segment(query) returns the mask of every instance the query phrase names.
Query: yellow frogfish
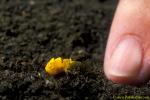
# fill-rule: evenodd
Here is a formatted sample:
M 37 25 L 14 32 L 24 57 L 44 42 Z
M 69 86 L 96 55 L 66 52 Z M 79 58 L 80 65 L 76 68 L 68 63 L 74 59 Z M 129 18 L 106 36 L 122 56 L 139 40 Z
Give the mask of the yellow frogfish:
M 47 64 L 45 68 L 46 72 L 50 75 L 54 76 L 58 74 L 63 72 L 67 73 L 69 68 L 70 68 L 72 64 L 76 63 L 76 61 L 74 61 L 70 58 L 71 59 L 63 59 L 60 57 L 56 58 L 51 58 Z

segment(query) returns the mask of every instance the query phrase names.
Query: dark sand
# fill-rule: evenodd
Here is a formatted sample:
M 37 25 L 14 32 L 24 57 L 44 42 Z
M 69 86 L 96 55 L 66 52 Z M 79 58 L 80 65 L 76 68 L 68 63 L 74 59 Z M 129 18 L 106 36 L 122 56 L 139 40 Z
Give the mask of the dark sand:
M 0 0 L 0 100 L 106 100 L 113 99 L 113 96 L 139 96 L 141 95 L 150 96 L 150 82 L 140 87 L 135 87 L 131 86 L 114 84 L 106 79 L 103 72 L 103 63 L 104 51 L 109 30 L 117 2 L 117 0 Z M 49 76 L 45 72 L 44 67 L 50 58 L 59 56 L 65 58 L 69 58 L 71 57 L 82 62 L 87 66 L 86 70 L 76 70 L 71 72 L 66 75 L 61 75 L 56 78 Z

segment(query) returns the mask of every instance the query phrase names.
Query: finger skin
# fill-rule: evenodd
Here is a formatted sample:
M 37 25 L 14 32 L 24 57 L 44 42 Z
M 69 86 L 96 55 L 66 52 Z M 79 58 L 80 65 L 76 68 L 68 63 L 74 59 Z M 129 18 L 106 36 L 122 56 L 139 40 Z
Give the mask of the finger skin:
M 139 84 L 144 83 L 148 81 L 150 76 L 150 12 L 150 0 L 120 0 L 115 14 L 113 22 L 111 28 L 108 40 L 105 54 L 104 65 L 104 70 L 107 77 L 109 79 L 117 83 L 130 84 Z M 123 77 L 111 76 L 107 70 L 109 69 L 110 64 L 109 62 L 114 51 L 116 47 L 123 38 L 128 37 L 126 36 L 130 36 L 134 38 L 140 43 L 142 51 L 142 57 L 140 74 L 138 76 L 130 78 L 126 77 Z

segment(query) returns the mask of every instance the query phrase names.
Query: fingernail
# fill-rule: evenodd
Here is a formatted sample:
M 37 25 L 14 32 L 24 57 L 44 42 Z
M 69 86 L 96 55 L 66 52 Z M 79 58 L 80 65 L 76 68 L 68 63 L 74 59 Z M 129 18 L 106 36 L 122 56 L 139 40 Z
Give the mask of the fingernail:
M 130 37 L 127 37 L 125 38 L 121 41 L 120 42 L 114 51 L 111 57 L 110 62 L 109 74 L 114 75 L 112 76 L 125 77 L 132 77 L 138 75 L 141 67 L 142 54 L 142 50 L 141 46 L 138 41 L 134 38 Z

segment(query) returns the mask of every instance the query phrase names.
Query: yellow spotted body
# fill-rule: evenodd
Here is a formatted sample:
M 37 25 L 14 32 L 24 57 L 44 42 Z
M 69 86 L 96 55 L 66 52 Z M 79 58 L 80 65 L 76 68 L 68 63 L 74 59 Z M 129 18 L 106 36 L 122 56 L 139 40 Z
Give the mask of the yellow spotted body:
M 60 57 L 57 58 L 56 59 L 54 58 L 50 59 L 50 60 L 47 64 L 45 68 L 46 72 L 51 75 L 56 75 L 62 72 L 66 72 L 69 70 L 67 69 L 71 67 L 71 63 L 72 64 L 76 61 L 72 61 L 72 59 L 63 59 Z

